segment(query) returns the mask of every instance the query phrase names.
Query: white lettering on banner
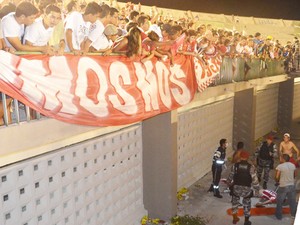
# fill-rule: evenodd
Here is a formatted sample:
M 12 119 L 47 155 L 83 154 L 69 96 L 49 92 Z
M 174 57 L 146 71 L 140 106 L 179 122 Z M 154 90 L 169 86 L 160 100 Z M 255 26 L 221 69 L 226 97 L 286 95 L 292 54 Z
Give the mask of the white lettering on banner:
M 108 114 L 108 104 L 105 99 L 106 94 L 108 87 L 108 83 L 107 78 L 103 70 L 99 64 L 97 62 L 90 58 L 86 57 L 81 57 L 78 63 L 78 74 L 77 83 L 75 91 L 75 95 L 79 97 L 80 99 L 80 105 L 93 114 L 99 117 L 106 117 Z M 98 80 L 99 78 L 99 83 L 100 85 L 99 90 L 97 94 L 97 98 L 98 102 L 96 102 L 96 103 L 87 97 L 86 95 L 88 88 L 88 83 L 87 74 L 88 70 L 93 70 L 97 75 Z
M 109 95 L 109 99 L 115 108 L 126 114 L 131 115 L 136 114 L 138 110 L 138 106 L 136 104 L 135 98 L 133 97 L 129 94 L 123 89 L 121 84 L 119 78 L 121 78 L 124 85 L 132 85 L 131 79 L 130 78 L 130 74 L 126 65 L 120 62 L 113 62 L 110 66 L 109 75 L 111 84 L 115 87 L 116 93 L 120 95 L 119 96 L 124 102 L 125 103 L 121 103 L 117 95 Z
M 64 98 L 63 100 L 64 104 L 69 105 L 65 108 L 59 98 L 60 93 L 65 93 L 65 89 L 70 90 L 71 86 L 71 81 L 73 77 L 71 72 L 66 61 L 65 57 L 62 56 L 58 57 L 54 57 L 50 58 L 49 63 L 49 68 L 45 68 L 42 60 L 30 60 L 30 66 L 28 66 L 27 60 L 21 59 L 18 69 L 22 71 L 19 77 L 24 81 L 21 91 L 30 99 L 31 103 L 32 102 L 39 105 L 45 109 L 50 111 L 57 110 L 62 111 L 62 107 L 64 110 L 64 112 L 75 114 L 77 113 L 78 109 L 73 105 L 72 100 L 74 96 L 71 94 L 66 99 L 65 96 L 60 96 L 60 98 Z M 70 82 L 64 82 L 63 84 L 59 82 L 60 78 L 61 71 L 63 71 L 66 79 Z
M 135 72 L 138 79 L 137 82 L 137 86 L 141 92 L 145 103 L 145 111 L 148 112 L 152 110 L 158 110 L 159 108 L 158 99 L 157 82 L 155 74 L 153 72 L 153 63 L 149 60 L 144 63 L 144 65 L 146 69 L 143 69 L 142 65 L 143 64 L 134 62 Z
M 41 55 L 34 56 L 30 55 L 21 57 L 13 55 L 7 52 L 0 51 L 0 90 L 8 95 L 21 101 L 43 114 L 67 122 L 85 125 L 105 126 L 126 124 L 141 121 L 155 115 L 175 109 L 190 102 L 193 97 L 196 87 L 194 81 L 195 68 L 193 68 L 191 62 L 193 58 L 179 55 L 174 59 L 175 65 L 171 67 L 163 62 L 155 59 L 147 61 L 144 63 L 131 61 L 122 57 L 107 56 L 103 57 L 95 56 L 55 56 L 49 57 Z M 198 79 L 203 83 L 206 79 L 201 79 L 201 75 L 209 77 L 215 69 L 208 66 L 209 73 L 198 74 Z M 202 72 L 199 62 L 197 71 Z
M 21 72 L 19 76 L 19 78 L 23 80 L 23 84 L 21 88 L 22 93 L 34 103 L 44 107 L 44 103 L 45 99 L 44 100 L 44 95 L 42 92 L 42 88 L 41 86 L 41 90 L 37 88 L 36 81 L 37 83 L 40 78 L 40 74 L 45 75 L 46 71 L 43 66 L 41 61 L 39 60 L 32 60 L 32 67 L 28 67 L 25 60 L 20 60 L 20 63 L 18 69 L 23 72 Z M 39 75 L 36 73 L 32 73 L 32 68 L 36 68 L 38 68 L 42 70 Z M 58 101 L 56 105 L 57 107 L 58 103 Z
M 186 78 L 186 75 L 182 70 L 178 64 L 175 64 L 174 66 L 170 68 L 171 73 L 170 80 L 173 83 L 180 87 L 181 91 L 177 88 L 171 88 L 171 91 L 174 97 L 174 98 L 180 105 L 184 105 L 190 102 L 191 100 L 191 94 L 188 87 L 186 86 L 184 82 L 182 82 L 178 79 L 183 78 Z M 176 79 L 174 78 L 179 78 L 177 79 Z
M 56 96 L 59 102 L 62 103 L 62 107 L 59 111 L 63 113 L 74 114 L 78 113 L 78 108 L 73 104 L 74 95 L 71 91 L 73 75 L 71 71 L 67 62 L 66 57 L 62 56 L 59 56 L 55 57 L 50 57 L 49 62 L 49 66 L 51 69 L 51 74 L 50 76 L 46 76 L 45 79 L 47 79 L 47 83 L 51 85 L 46 89 L 53 87 L 57 89 L 57 96 Z M 67 82 L 61 82 L 61 74 L 64 74 L 64 79 L 69 81 Z M 52 102 L 48 100 L 48 95 L 46 98 L 46 103 L 50 102 Z M 52 100 L 54 96 L 50 96 Z M 69 90 L 70 91 L 65 91 L 65 90 Z M 44 90 L 43 91 L 45 94 Z
M 166 107 L 171 108 L 171 103 L 172 103 L 171 99 L 171 95 L 169 87 L 169 71 L 167 67 L 162 62 L 158 61 L 157 62 L 155 66 L 156 66 L 157 75 L 158 79 L 158 87 L 160 96 L 163 103 Z
M 12 65 L 10 64 L 15 61 L 16 61 L 17 56 L 12 55 L 7 53 L 3 51 L 0 51 L 1 61 L 0 70 L 2 74 L 1 75 L 0 79 L 6 82 L 13 84 L 17 89 L 21 89 L 21 88 L 23 84 L 23 80 L 19 78 L 18 74 L 22 73 Z

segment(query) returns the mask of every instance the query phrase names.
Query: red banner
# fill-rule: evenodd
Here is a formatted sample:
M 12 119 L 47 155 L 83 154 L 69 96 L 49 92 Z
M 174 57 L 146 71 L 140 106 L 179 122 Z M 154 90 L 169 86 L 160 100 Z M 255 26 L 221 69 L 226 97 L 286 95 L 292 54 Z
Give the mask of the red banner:
M 195 73 L 195 63 L 193 57 L 180 55 L 174 57 L 174 66 L 170 67 L 169 64 L 155 59 L 142 63 L 138 61 L 134 61 L 122 56 L 74 56 L 70 55 L 60 56 L 29 55 L 20 57 L 0 50 L 0 91 L 20 101 L 46 116 L 70 123 L 98 126 L 120 125 L 133 123 L 180 107 L 192 101 L 197 88 Z

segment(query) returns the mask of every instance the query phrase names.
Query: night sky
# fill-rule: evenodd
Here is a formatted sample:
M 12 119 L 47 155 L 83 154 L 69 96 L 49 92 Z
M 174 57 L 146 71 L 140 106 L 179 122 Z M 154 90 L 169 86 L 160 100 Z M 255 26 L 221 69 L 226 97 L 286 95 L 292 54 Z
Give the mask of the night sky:
M 300 20 L 300 0 L 246 0 L 131 0 L 134 4 L 139 2 L 144 5 L 155 5 L 159 7 L 171 8 L 184 10 L 188 10 L 211 13 L 230 15 L 249 16 L 280 19 Z M 119 0 L 121 2 L 127 2 L 129 1 Z

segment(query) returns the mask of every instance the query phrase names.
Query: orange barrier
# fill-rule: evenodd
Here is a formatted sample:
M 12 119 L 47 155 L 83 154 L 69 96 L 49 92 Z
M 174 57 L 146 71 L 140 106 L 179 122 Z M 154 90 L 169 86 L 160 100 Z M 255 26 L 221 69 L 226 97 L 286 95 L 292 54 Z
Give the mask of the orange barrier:
M 271 215 L 275 215 L 275 212 L 276 208 L 274 207 L 259 207 L 257 208 L 251 208 L 251 216 L 260 216 Z M 290 212 L 290 208 L 284 208 L 283 207 L 282 214 L 289 214 Z M 244 210 L 241 208 L 239 208 L 238 211 L 238 216 L 243 216 L 244 214 Z M 232 215 L 232 210 L 231 208 L 227 210 L 227 214 L 230 215 Z

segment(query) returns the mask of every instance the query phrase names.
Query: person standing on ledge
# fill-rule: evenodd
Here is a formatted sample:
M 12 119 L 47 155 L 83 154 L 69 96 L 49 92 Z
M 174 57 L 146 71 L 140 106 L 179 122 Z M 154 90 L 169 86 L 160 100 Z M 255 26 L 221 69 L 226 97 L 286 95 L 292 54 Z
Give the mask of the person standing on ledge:
M 219 183 L 221 178 L 222 168 L 225 163 L 226 151 L 227 146 L 228 148 L 228 144 L 226 139 L 221 139 L 219 142 L 220 146 L 218 148 L 215 152 L 213 157 L 212 170 L 213 181 L 208 191 L 209 192 L 213 192 L 215 197 L 220 198 L 224 197 L 220 194 L 219 189 Z

